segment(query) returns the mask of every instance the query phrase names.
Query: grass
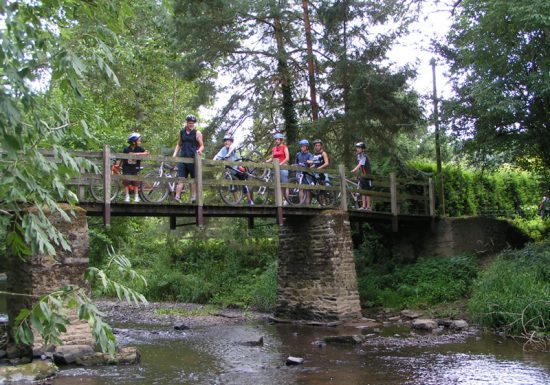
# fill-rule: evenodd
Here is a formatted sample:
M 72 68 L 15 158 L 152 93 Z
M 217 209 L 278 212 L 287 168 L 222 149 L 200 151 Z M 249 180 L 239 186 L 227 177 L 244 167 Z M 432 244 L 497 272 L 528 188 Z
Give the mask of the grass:
M 155 310 L 155 315 L 171 315 L 187 317 L 201 317 L 214 315 L 220 312 L 220 308 L 218 306 L 210 305 L 205 305 L 190 309 L 180 308 L 160 308 Z

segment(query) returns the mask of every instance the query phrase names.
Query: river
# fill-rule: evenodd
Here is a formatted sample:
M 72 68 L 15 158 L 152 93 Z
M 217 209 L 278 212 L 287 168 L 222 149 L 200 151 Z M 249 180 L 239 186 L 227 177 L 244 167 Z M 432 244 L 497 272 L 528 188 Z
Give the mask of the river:
M 416 346 L 384 344 L 356 346 L 320 346 L 314 342 L 325 336 L 349 332 L 338 328 L 325 328 L 310 326 L 256 322 L 251 324 L 193 328 L 182 332 L 163 327 L 125 326 L 116 330 L 121 345 L 137 346 L 142 354 L 141 364 L 137 366 L 63 369 L 57 378 L 48 383 L 58 385 L 81 384 L 88 385 L 163 384 L 228 384 L 251 385 L 275 384 L 302 385 L 340 384 L 351 385 L 381 384 L 440 385 L 450 384 L 487 385 L 550 384 L 550 360 L 547 353 L 525 353 L 517 342 L 490 334 L 471 336 L 457 342 L 447 341 L 442 344 L 431 344 Z M 304 365 L 287 367 L 284 362 L 289 355 L 305 358 Z M 405 330 L 390 330 L 391 338 L 412 338 Z M 251 341 L 256 341 L 263 335 L 264 346 L 249 346 Z

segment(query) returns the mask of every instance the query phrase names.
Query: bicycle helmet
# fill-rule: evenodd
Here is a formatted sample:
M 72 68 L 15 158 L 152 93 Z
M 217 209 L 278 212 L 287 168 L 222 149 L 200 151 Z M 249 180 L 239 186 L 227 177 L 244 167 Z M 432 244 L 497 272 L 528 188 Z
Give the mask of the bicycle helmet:
M 234 138 L 232 136 L 226 135 L 225 137 L 224 135 L 223 141 L 230 140 L 228 141 L 234 142 Z
M 192 122 L 197 122 L 197 117 L 195 115 L 189 114 L 191 115 L 187 115 L 186 120 L 187 122 L 191 121 Z
M 128 141 L 129 143 L 133 143 L 140 139 L 142 135 L 136 132 L 132 132 L 128 137 Z
M 309 141 L 305 139 L 303 139 L 299 141 L 299 145 L 301 146 L 304 145 L 308 147 L 309 147 Z
M 356 143 L 355 147 L 358 148 L 366 149 L 366 145 L 362 142 L 357 142 L 359 143 Z
M 276 139 L 284 139 L 284 135 L 281 133 L 277 133 L 275 134 L 274 134 L 273 138 Z
M 314 145 L 318 143 L 322 145 L 323 143 L 321 139 L 315 139 L 313 142 Z

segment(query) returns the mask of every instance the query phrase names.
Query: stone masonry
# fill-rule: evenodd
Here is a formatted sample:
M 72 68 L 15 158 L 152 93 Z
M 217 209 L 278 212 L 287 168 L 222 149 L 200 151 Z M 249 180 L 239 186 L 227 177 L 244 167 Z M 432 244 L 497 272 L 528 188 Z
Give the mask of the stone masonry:
M 71 222 L 66 222 L 59 213 L 49 213 L 48 216 L 51 222 L 58 230 L 64 234 L 71 248 L 70 252 L 58 248 L 56 256 L 46 255 L 34 255 L 23 259 L 9 254 L 6 262 L 7 282 L 7 288 L 9 292 L 31 295 L 35 297 L 50 293 L 69 284 L 87 288 L 84 278 L 84 273 L 88 267 L 88 258 L 89 242 L 87 221 L 85 210 L 78 208 L 71 208 L 74 213 Z M 77 320 L 76 312 L 71 312 L 68 316 L 72 321 L 67 330 L 61 337 L 64 344 L 84 344 L 93 345 L 91 331 L 87 322 Z M 7 301 L 10 324 L 23 307 L 29 308 L 32 303 L 31 298 L 20 296 L 9 296 Z M 36 337 L 34 347 L 41 348 L 41 339 Z M 72 211 L 68 205 L 61 205 L 66 212 Z
M 361 317 L 361 313 L 349 221 L 347 213 L 335 210 L 322 212 L 312 217 L 287 218 L 279 233 L 279 263 L 277 301 L 275 316 L 283 319 L 328 321 L 353 319 Z

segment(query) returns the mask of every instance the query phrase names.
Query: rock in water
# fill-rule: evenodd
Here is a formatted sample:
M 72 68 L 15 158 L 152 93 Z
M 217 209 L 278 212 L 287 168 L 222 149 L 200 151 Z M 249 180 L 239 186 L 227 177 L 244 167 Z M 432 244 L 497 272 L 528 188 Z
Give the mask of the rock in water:
M 83 356 L 94 352 L 94 350 L 91 346 L 87 345 L 63 345 L 57 346 L 53 356 L 54 362 L 58 365 L 66 365 L 70 364 L 75 363 L 78 358 Z
M 20 382 L 27 383 L 44 380 L 54 376 L 57 373 L 58 369 L 54 363 L 50 361 L 44 361 L 36 360 L 27 364 L 15 366 L 0 366 L 0 384 L 5 382 L 10 383 L 13 381 L 18 383 Z
M 303 364 L 304 360 L 303 358 L 299 357 L 288 356 L 286 363 L 287 366 L 299 365 Z
M 431 319 L 415 319 L 412 324 L 412 328 L 421 330 L 425 330 L 430 331 L 438 327 L 438 323 L 435 320 Z
M 180 324 L 178 325 L 174 325 L 174 329 L 177 330 L 183 331 L 184 330 L 188 330 L 190 329 L 189 326 L 188 326 L 184 324 Z

